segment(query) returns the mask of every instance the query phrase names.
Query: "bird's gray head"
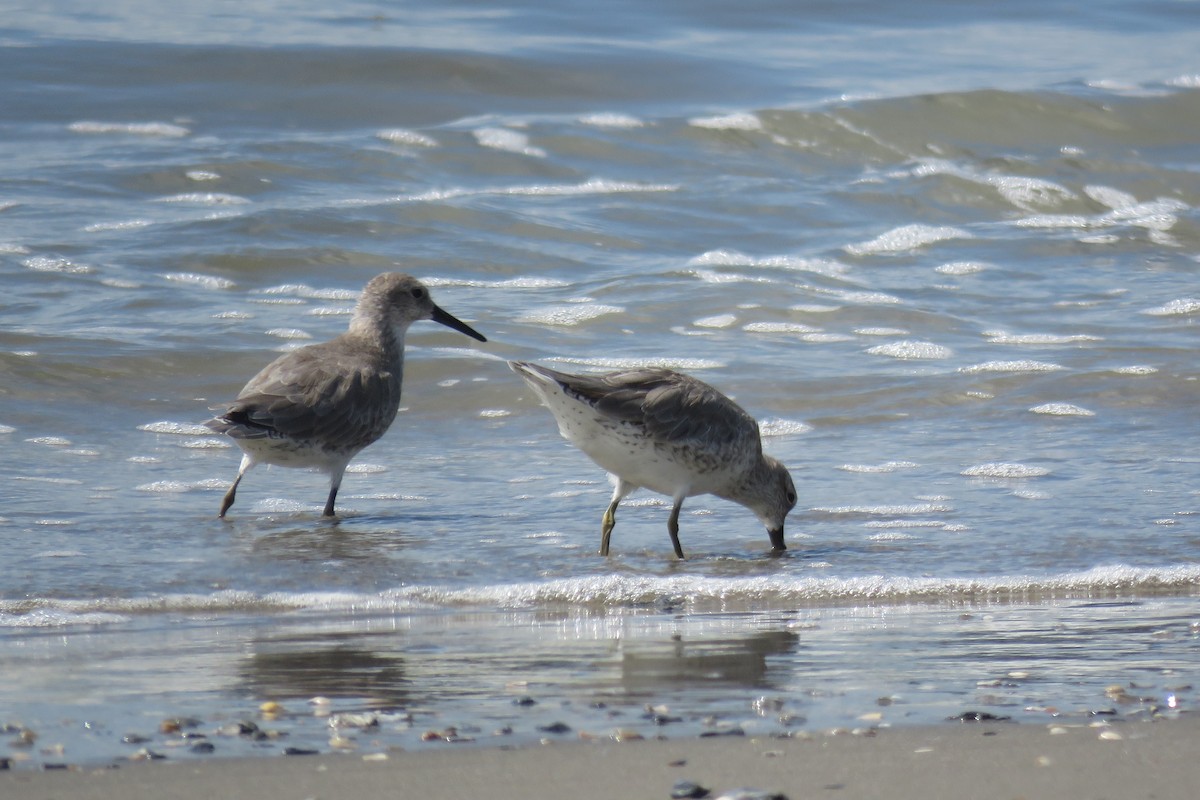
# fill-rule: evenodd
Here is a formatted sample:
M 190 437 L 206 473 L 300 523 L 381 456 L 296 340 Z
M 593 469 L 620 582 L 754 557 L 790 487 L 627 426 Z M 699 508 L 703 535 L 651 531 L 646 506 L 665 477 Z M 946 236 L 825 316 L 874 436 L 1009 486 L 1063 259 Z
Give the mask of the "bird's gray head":
M 787 516 L 797 502 L 797 493 L 787 468 L 777 460 L 765 454 L 757 478 L 753 483 L 754 491 L 745 504 L 752 510 L 767 529 L 773 550 L 778 551 L 786 550 L 784 538 L 784 524 Z
M 351 324 L 352 331 L 357 326 L 375 326 L 383 324 L 402 333 L 416 320 L 432 320 L 465 334 L 480 341 L 486 341 L 485 337 L 435 304 L 427 287 L 414 277 L 403 273 L 383 273 L 369 281 L 359 298 Z

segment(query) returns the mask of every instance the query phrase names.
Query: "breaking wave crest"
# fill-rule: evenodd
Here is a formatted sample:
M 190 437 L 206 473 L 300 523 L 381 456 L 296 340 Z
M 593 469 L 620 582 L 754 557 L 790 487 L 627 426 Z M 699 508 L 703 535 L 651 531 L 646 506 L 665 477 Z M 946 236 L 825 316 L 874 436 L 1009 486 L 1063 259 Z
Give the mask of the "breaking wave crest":
M 871 575 L 847 578 L 769 576 L 737 578 L 711 578 L 699 576 L 591 576 L 463 588 L 422 585 L 392 589 L 375 594 L 351 593 L 260 593 L 228 590 L 207 594 L 156 595 L 130 598 L 0 600 L 0 628 L 117 624 L 144 615 L 167 613 L 188 614 L 199 613 L 260 614 L 292 611 L 347 615 L 374 615 L 472 608 L 505 610 L 574 607 L 580 610 L 683 608 L 698 610 L 755 610 L 857 604 L 1046 602 L 1053 600 L 1175 595 L 1187 596 L 1200 592 L 1200 565 L 1145 567 L 1116 565 L 1044 576 L 944 577 L 902 577 Z

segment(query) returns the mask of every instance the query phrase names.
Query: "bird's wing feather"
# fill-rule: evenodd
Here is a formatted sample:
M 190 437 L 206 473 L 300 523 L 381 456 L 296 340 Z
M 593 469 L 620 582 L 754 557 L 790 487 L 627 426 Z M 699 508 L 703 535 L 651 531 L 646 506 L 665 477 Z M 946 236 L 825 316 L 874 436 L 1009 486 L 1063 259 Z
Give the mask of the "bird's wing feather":
M 692 377 L 666 369 L 647 368 L 613 373 L 602 376 L 570 376 L 559 373 L 555 377 L 567 392 L 589 403 L 600 413 L 610 418 L 639 426 L 656 440 L 716 452 L 746 441 L 755 442 L 760 452 L 758 424 L 741 407 L 712 387 Z
M 300 440 L 313 439 L 343 443 L 349 447 L 364 447 L 386 430 L 399 404 L 400 388 L 398 377 L 389 371 L 381 371 L 371 365 L 371 361 L 335 347 L 335 342 L 301 348 L 276 359 L 248 382 L 236 400 L 228 404 L 221 419 L 236 425 L 229 433 L 244 438 L 283 436 Z

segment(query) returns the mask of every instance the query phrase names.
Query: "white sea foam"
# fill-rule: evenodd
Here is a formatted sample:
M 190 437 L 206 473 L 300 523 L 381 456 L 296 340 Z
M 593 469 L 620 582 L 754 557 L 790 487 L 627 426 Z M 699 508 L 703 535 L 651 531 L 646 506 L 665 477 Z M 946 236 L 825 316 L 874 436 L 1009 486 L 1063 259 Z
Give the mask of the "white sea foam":
M 157 198 L 157 202 L 190 205 L 222 206 L 247 204 L 251 201 L 244 197 L 225 193 L 199 192 L 190 192 L 171 195 Z
M 1043 228 L 1075 228 L 1084 229 L 1092 227 L 1097 224 L 1092 218 L 1076 215 L 1050 214 L 1040 214 L 1017 220 L 1014 224 L 1020 227 Z
M 853 305 L 889 305 L 902 304 L 903 302 L 900 298 L 888 293 L 856 290 L 842 290 L 824 289 L 821 293 Z
M 266 335 L 287 340 L 308 340 L 313 338 L 312 334 L 300 329 L 290 328 L 274 328 L 264 331 Z
M 1038 214 L 1016 221 L 1016 225 L 1023 227 L 1048 228 L 1070 228 L 1081 229 L 1129 226 L 1144 228 L 1150 231 L 1150 237 L 1166 238 L 1165 243 L 1171 246 L 1179 246 L 1177 242 L 1164 233 L 1177 225 L 1179 213 L 1190 209 L 1189 205 L 1178 199 L 1167 197 L 1139 203 L 1132 195 L 1108 187 L 1090 186 L 1085 191 L 1093 200 L 1109 207 L 1108 211 L 1091 217 L 1073 214 Z M 1115 237 L 1111 238 L 1090 237 L 1089 241 L 1116 241 Z
M 769 418 L 759 421 L 760 434 L 764 437 L 772 437 L 798 435 L 806 433 L 812 430 L 811 426 L 801 421 L 776 418 Z
M 983 271 L 989 268 L 989 265 L 981 262 L 965 261 L 957 261 L 944 264 L 935 268 L 935 272 L 942 274 L 959 276 L 975 274 Z
M 59 628 L 77 626 L 96 626 L 122 624 L 129 620 L 128 615 L 104 612 L 74 612 L 57 609 L 39 609 L 17 614 L 0 612 L 0 629 L 11 628 Z
M 753 322 L 743 326 L 742 330 L 752 333 L 779 334 L 805 334 L 818 332 L 820 329 L 800 323 L 788 322 Z
M 967 374 L 994 373 L 1050 372 L 1065 369 L 1061 365 L 1026 359 L 1024 360 L 1001 360 L 989 361 L 978 364 L 960 368 L 960 372 Z
M 997 600 L 1108 595 L 1133 595 L 1151 592 L 1193 592 L 1200 587 L 1200 565 L 1186 564 L 1163 567 L 1141 567 L 1119 564 L 1079 571 L 1045 575 L 1002 575 L 990 577 L 864 575 L 851 577 L 775 574 L 766 576 L 713 578 L 692 574 L 662 576 L 609 574 L 459 588 L 419 584 L 371 593 L 331 592 L 291 593 L 224 590 L 206 594 L 162 594 L 88 599 L 0 598 L 0 627 L 38 626 L 47 627 L 125 622 L 128 616 L 156 613 L 263 613 L 304 610 L 328 613 L 367 615 L 425 609 L 473 607 L 521 609 L 554 606 L 615 610 L 650 606 L 665 599 L 691 606 L 785 606 L 806 603 L 943 601 L 949 599 Z
M 747 112 L 739 112 L 730 114 L 690 118 L 687 122 L 694 127 L 721 130 L 758 131 L 763 129 L 763 124 L 760 118 L 754 114 Z
M 1100 337 L 1084 334 L 1013 334 L 1003 331 L 988 331 L 983 333 L 990 343 L 997 344 L 1026 345 L 1060 345 L 1084 342 L 1101 341 Z
M 388 467 L 379 464 L 363 463 L 357 463 L 347 467 L 346 474 L 380 474 L 388 471 Z
M 950 348 L 930 342 L 914 341 L 900 341 L 869 347 L 866 352 L 872 355 L 881 355 L 904 360 L 919 360 L 944 359 L 952 356 L 953 352 Z
M 437 277 L 426 277 L 421 280 L 429 287 L 457 287 L 474 288 L 532 290 L 552 288 L 562 288 L 570 285 L 566 280 L 536 276 L 519 276 L 513 278 L 501 280 L 489 280 Z
M 1093 200 L 1111 209 L 1116 209 L 1130 207 L 1138 204 L 1135 195 L 1110 187 L 1097 185 L 1089 185 L 1084 187 L 1084 193 Z
M 1031 466 L 1017 463 L 1003 462 L 991 462 L 976 465 L 963 470 L 961 474 L 968 477 L 1003 479 L 1023 479 L 1041 477 L 1050 474 L 1050 470 L 1042 467 Z
M 641 119 L 628 114 L 613 112 L 599 112 L 585 115 L 579 118 L 580 124 L 606 128 L 622 128 L 627 129 L 641 127 L 645 124 Z
M 621 313 L 625 310 L 621 307 L 595 303 L 579 303 L 579 304 L 545 307 L 533 309 L 517 318 L 521 323 L 561 326 L 567 327 L 577 325 L 602 316 Z
M 713 284 L 760 283 L 772 283 L 771 279 L 764 277 L 725 271 L 694 269 L 689 272 L 703 282 Z
M 845 334 L 829 332 L 817 332 L 813 333 L 803 334 L 799 337 L 804 341 L 812 343 L 833 343 L 854 341 L 855 337 Z
M 191 436 L 203 436 L 212 435 L 213 431 L 200 424 L 169 421 L 159 421 L 136 426 L 138 430 L 152 433 Z
M 844 464 L 838 467 L 838 469 L 849 472 L 858 473 L 878 474 L 891 473 L 903 469 L 912 469 L 919 466 L 917 463 L 908 461 L 891 461 L 873 465 Z
M 349 289 L 328 288 L 320 289 L 303 284 L 285 284 L 258 290 L 263 295 L 293 297 L 309 299 L 355 301 L 358 297 L 360 291 Z
M 222 449 L 228 449 L 233 447 L 232 443 L 223 438 L 210 435 L 209 437 L 200 439 L 187 439 L 176 442 L 176 446 L 186 449 L 197 450 Z
M 82 485 L 82 481 L 70 478 L 43 476 L 28 476 L 18 475 L 12 477 L 10 480 L 61 486 L 75 486 Z
M 1178 213 L 1190 209 L 1189 205 L 1174 198 L 1159 198 L 1152 201 L 1142 202 L 1113 209 L 1100 217 L 1101 224 L 1126 224 L 1158 231 L 1167 231 L 1178 222 Z
M 1095 416 L 1095 412 L 1079 406 L 1067 403 L 1055 402 L 1057 403 L 1047 403 L 1032 407 L 1029 410 L 1034 413 L 1046 415 L 1059 416 L 1084 416 L 1086 417 Z
M 789 255 L 759 256 L 750 256 L 735 250 L 719 249 L 706 252 L 687 261 L 689 266 L 731 266 L 794 270 L 835 277 L 843 275 L 851 268 L 847 265 L 832 259 L 812 258 Z
M 195 488 L 193 483 L 183 481 L 167 480 L 160 480 L 139 485 L 135 487 L 135 491 L 166 494 L 185 493 L 190 491 Z
M 72 274 L 87 274 L 93 272 L 93 268 L 87 265 L 74 262 L 66 258 L 54 257 L 36 256 L 21 260 L 22 264 L 28 269 L 37 272 Z
M 1037 207 L 1056 207 L 1067 201 L 1075 198 L 1074 194 L 1063 186 L 1047 180 L 1025 176 L 992 176 L 989 181 L 1003 198 L 1012 204 L 1024 210 L 1031 210 Z
M 553 362 L 573 364 L 600 370 L 638 369 L 648 367 L 663 367 L 684 371 L 722 368 L 727 365 L 723 362 L 709 359 L 689 358 L 633 358 L 599 357 L 587 358 L 553 357 L 546 360 Z
M 868 541 L 882 542 L 895 541 L 906 541 L 916 538 L 910 534 L 892 531 L 887 532 L 873 534 L 867 537 Z
M 721 314 L 695 320 L 692 324 L 696 327 L 705 328 L 714 328 L 718 329 L 731 327 L 736 323 L 737 319 L 736 315 L 732 314 Z
M 388 129 L 375 133 L 378 139 L 394 144 L 424 147 L 435 147 L 439 144 L 434 138 L 418 132 L 406 129 Z
M 133 230 L 148 227 L 153 224 L 150 220 L 142 219 L 129 220 L 99 223 L 95 223 L 85 226 L 82 231 L 89 233 L 112 231 L 120 231 Z
M 25 440 L 26 442 L 45 446 L 58 447 L 66 447 L 72 444 L 70 440 L 64 437 L 54 436 L 42 436 L 30 438 Z
M 1196 298 L 1181 298 L 1169 302 L 1157 307 L 1145 310 L 1143 313 L 1156 316 L 1179 316 L 1191 314 L 1200 311 L 1200 299 Z
M 893 229 L 884 233 L 872 240 L 858 244 L 848 245 L 842 249 L 852 255 L 859 256 L 907 252 L 942 241 L 953 239 L 970 239 L 974 236 L 964 229 L 948 226 L 932 226 L 921 224 L 910 224 Z
M 183 126 L 169 123 L 153 122 L 127 123 L 92 121 L 80 121 L 69 124 L 67 129 L 75 133 L 90 134 L 117 134 L 172 138 L 180 138 L 190 135 L 190 130 Z
M 839 515 L 901 516 L 922 515 L 934 513 L 949 513 L 953 511 L 953 507 L 941 502 L 928 502 L 905 505 L 850 505 L 814 508 L 813 511 Z
M 677 191 L 679 186 L 675 184 L 646 184 L 628 181 L 617 181 L 595 178 L 577 184 L 559 185 L 540 185 L 516 186 L 498 190 L 492 193 L 511 195 L 556 196 L 650 192 L 670 192 Z
M 576 196 L 652 192 L 674 192 L 679 190 L 679 184 L 647 184 L 628 181 L 617 181 L 600 178 L 593 178 L 576 184 L 541 184 L 506 186 L 478 189 L 454 188 L 428 191 L 415 194 L 394 196 L 380 199 L 352 199 L 339 201 L 338 205 L 353 206 L 363 206 L 402 203 L 444 202 L 462 198 L 490 196 Z
M 906 335 L 910 332 L 904 329 L 887 327 L 867 327 L 854 329 L 854 333 L 861 336 L 902 336 Z
M 1023 575 L 976 578 L 925 576 L 912 578 L 875 575 L 846 578 L 828 576 L 799 578 L 779 575 L 715 580 L 691 575 L 667 576 L 628 576 L 610 575 L 479 587 L 475 589 L 447 590 L 436 587 L 411 587 L 384 595 L 395 603 L 423 602 L 439 606 L 480 605 L 530 609 L 555 604 L 591 607 L 645 606 L 667 598 L 693 605 L 747 605 L 844 602 L 901 602 L 955 598 L 994 599 L 1058 596 L 1092 596 L 1098 593 L 1140 592 L 1162 590 L 1189 591 L 1200 584 L 1200 565 L 1157 568 L 1142 568 L 1120 565 L 1079 572 L 1036 577 Z
M 529 137 L 523 133 L 504 128 L 490 127 L 484 127 L 472 132 L 479 144 L 484 147 L 533 157 L 542 158 L 547 156 L 546 150 L 532 146 L 529 142 Z

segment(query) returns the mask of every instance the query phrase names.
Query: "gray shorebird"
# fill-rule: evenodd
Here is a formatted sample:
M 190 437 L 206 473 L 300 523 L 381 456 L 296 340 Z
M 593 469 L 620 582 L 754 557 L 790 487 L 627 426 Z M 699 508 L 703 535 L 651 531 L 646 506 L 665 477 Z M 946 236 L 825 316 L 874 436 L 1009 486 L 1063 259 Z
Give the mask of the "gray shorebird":
M 676 556 L 684 558 L 678 535 L 678 519 L 684 498 L 710 493 L 748 507 L 766 527 L 773 551 L 785 551 L 784 521 L 798 498 L 786 466 L 762 452 L 759 429 L 755 420 L 733 401 L 709 385 L 687 375 L 663 368 L 634 369 L 593 376 L 571 375 L 526 362 L 509 362 L 509 366 L 524 379 L 555 416 L 561 435 L 614 477 L 614 490 L 602 520 L 600 555 L 607 556 L 618 503 L 634 489 L 644 487 L 674 499 L 667 527 Z
M 204 424 L 212 430 L 230 436 L 244 453 L 236 478 L 224 496 L 219 515 L 222 519 L 235 500 L 237 488 L 247 471 L 260 462 L 298 468 L 314 468 L 330 475 L 330 489 L 323 513 L 333 517 L 336 497 L 346 468 L 356 454 L 385 434 L 397 414 L 401 396 L 405 332 L 414 321 L 431 319 L 483 342 L 485 337 L 436 305 L 423 283 L 404 273 L 383 273 L 369 281 L 359 297 L 347 331 L 328 342 L 309 345 L 278 357 L 251 379 L 233 402 L 212 408 L 222 413 Z

